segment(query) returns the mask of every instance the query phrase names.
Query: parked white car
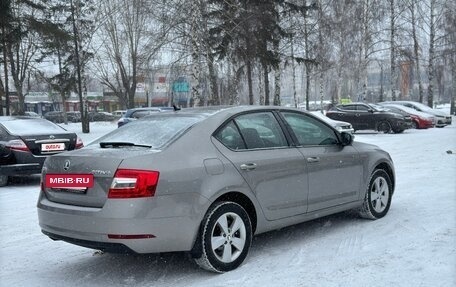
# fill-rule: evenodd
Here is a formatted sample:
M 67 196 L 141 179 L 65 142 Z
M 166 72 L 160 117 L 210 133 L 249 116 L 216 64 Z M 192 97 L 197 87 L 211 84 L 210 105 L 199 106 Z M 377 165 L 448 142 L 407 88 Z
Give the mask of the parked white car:
M 353 126 L 350 123 L 342 121 L 334 120 L 329 118 L 323 114 L 322 115 L 321 111 L 315 111 L 313 112 L 309 112 L 312 114 L 323 120 L 332 126 L 340 132 L 347 132 L 353 134 L 354 132 Z

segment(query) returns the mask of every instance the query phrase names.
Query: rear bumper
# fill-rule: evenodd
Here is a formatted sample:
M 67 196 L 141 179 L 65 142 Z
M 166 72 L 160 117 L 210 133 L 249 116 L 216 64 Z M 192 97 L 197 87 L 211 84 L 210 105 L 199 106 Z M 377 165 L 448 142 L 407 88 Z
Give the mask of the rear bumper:
M 12 154 L 13 154 L 12 161 L 15 164 L 0 165 L 0 174 L 12 176 L 17 175 L 25 175 L 36 174 L 41 173 L 44 162 L 48 156 L 42 155 L 36 155 L 30 152 L 18 151 L 13 151 Z
M 96 249 L 101 249 L 106 251 L 117 252 L 152 253 L 179 251 L 189 251 L 192 247 L 205 211 L 209 204 L 208 200 L 194 193 L 164 196 L 158 196 L 148 199 L 133 199 L 107 200 L 103 208 L 81 207 L 51 202 L 45 196 L 41 195 L 38 204 L 38 213 L 39 223 L 43 233 L 54 239 L 66 241 L 70 243 Z M 107 235 L 143 235 L 146 234 L 153 235 L 153 238 L 130 239 L 112 239 Z
M 42 230 L 43 233 L 53 240 L 59 240 L 67 242 L 76 245 L 97 250 L 101 250 L 105 252 L 114 253 L 137 253 L 132 250 L 123 244 L 119 243 L 113 243 L 97 242 L 85 240 L 78 239 L 67 237 L 52 233 Z
M 0 166 L 0 174 L 3 175 L 13 176 L 16 175 L 25 175 L 41 173 L 42 165 L 42 163 L 32 163 L 28 164 L 16 164 L 6 165 Z

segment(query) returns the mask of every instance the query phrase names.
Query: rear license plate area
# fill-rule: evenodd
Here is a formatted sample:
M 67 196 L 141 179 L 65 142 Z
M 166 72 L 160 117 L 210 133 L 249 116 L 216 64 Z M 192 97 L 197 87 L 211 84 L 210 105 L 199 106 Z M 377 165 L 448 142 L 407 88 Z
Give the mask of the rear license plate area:
M 87 192 L 87 188 L 51 188 L 51 191 L 54 192 L 63 192 L 67 193 L 82 194 L 86 194 Z
M 59 189 L 63 189 L 69 192 L 75 191 L 81 193 L 80 191 L 85 191 L 89 188 L 93 187 L 94 183 L 94 178 L 93 174 L 46 174 L 45 180 L 45 184 L 46 188 Z
M 45 144 L 41 144 L 41 151 L 44 152 L 48 152 L 61 151 L 65 150 L 65 144 L 63 143 L 43 143 Z

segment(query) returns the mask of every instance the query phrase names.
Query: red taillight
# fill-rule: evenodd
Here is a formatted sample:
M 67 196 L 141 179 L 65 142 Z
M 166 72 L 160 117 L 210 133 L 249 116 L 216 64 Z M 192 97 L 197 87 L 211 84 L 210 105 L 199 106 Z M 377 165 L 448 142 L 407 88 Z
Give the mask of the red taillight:
M 6 143 L 6 147 L 10 148 L 12 150 L 16 150 L 21 151 L 30 152 L 29 148 L 26 145 L 22 140 L 16 139 L 18 140 L 13 140 L 9 141 Z
M 82 139 L 79 137 L 77 137 L 75 149 L 79 149 L 83 147 L 84 147 L 84 145 Z
M 108 198 L 131 198 L 150 197 L 154 196 L 156 189 L 159 177 L 159 172 L 157 171 L 136 170 L 130 169 L 118 169 L 116 172 L 110 188 L 108 194 Z

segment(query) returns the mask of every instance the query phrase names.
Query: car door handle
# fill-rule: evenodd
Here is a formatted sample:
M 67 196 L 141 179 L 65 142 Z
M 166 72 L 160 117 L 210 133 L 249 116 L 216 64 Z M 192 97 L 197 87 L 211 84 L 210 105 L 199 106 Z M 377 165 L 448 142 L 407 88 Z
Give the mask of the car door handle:
M 318 157 L 309 157 L 308 159 L 307 157 L 307 162 L 312 163 L 319 162 L 320 160 L 320 158 Z
M 244 164 L 241 164 L 240 167 L 241 170 L 254 170 L 257 166 L 257 164 L 253 163 L 248 163 Z

